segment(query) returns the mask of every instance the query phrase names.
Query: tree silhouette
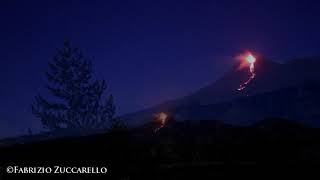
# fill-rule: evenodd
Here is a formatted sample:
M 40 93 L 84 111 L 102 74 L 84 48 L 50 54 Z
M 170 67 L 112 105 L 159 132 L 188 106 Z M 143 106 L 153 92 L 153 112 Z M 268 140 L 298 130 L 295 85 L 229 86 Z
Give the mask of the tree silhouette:
M 53 61 L 49 63 L 49 70 L 45 73 L 48 81 L 47 89 L 53 96 L 55 101 L 46 99 L 39 95 L 35 97 L 35 102 L 32 106 L 32 111 L 35 116 L 40 119 L 44 127 L 51 130 L 64 129 L 93 130 L 107 128 L 114 119 L 115 113 L 115 108 L 112 95 L 110 94 L 106 99 L 104 93 L 106 89 L 106 84 L 104 80 L 94 80 L 92 77 L 92 66 L 91 62 L 84 58 L 83 54 L 76 48 L 71 48 L 69 43 L 66 41 L 62 50 L 59 50 Z

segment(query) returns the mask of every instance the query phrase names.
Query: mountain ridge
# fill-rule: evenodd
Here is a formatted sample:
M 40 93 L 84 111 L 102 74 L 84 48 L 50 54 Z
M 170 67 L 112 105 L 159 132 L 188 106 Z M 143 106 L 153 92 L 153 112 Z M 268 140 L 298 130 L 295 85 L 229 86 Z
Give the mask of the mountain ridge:
M 291 60 L 285 63 L 279 63 L 264 59 L 258 59 L 255 65 L 256 74 L 256 78 L 249 84 L 245 90 L 241 91 L 237 90 L 238 86 L 249 77 L 249 71 L 245 68 L 240 70 L 238 64 L 236 64 L 218 80 L 207 86 L 201 88 L 188 96 L 165 102 L 150 108 L 140 111 L 122 116 L 121 118 L 125 119 L 129 126 L 134 126 L 143 124 L 144 121 L 151 118 L 155 113 L 162 112 L 174 112 L 174 110 L 185 106 L 200 106 L 228 102 L 241 97 L 249 97 L 254 95 L 261 94 L 289 87 L 295 86 L 307 81 L 313 81 L 320 82 L 320 74 L 317 69 L 320 64 L 319 59 L 311 58 L 306 59 L 299 59 Z

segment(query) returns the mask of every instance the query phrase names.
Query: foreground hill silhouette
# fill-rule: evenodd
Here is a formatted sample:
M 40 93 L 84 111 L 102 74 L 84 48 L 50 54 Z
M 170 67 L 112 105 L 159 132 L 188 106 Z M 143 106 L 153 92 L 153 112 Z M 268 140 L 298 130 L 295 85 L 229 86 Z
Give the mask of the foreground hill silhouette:
M 133 178 L 155 178 L 162 179 L 175 178 L 185 178 L 189 179 L 199 177 L 197 171 L 213 177 L 220 173 L 224 174 L 228 165 L 242 165 L 246 164 L 257 165 L 267 165 L 273 167 L 278 165 L 291 164 L 299 165 L 304 164 L 320 164 L 320 130 L 302 125 L 286 119 L 270 118 L 249 126 L 242 127 L 234 126 L 216 120 L 182 121 L 171 121 L 155 133 L 156 124 L 149 123 L 131 130 L 118 130 L 104 134 L 100 134 L 83 137 L 63 138 L 17 145 L 5 146 L 0 148 L 0 162 L 4 165 L 18 164 L 44 166 L 52 165 L 79 166 L 107 166 L 110 173 L 104 176 L 114 179 Z
M 319 126 L 318 120 L 320 116 L 320 106 L 319 95 L 320 73 L 318 69 L 320 66 L 319 58 L 301 59 L 294 60 L 281 64 L 260 57 L 255 64 L 256 76 L 254 80 L 242 91 L 237 90 L 240 84 L 246 80 L 249 76 L 249 69 L 239 69 L 237 63 L 233 68 L 212 84 L 205 87 L 188 96 L 160 104 L 160 105 L 141 111 L 123 116 L 130 126 L 138 126 L 143 124 L 156 113 L 161 112 L 167 112 L 179 119 L 192 119 L 196 120 L 201 119 L 220 119 L 227 123 L 245 125 L 252 124 L 262 119 L 270 117 L 281 117 L 299 121 L 303 123 Z

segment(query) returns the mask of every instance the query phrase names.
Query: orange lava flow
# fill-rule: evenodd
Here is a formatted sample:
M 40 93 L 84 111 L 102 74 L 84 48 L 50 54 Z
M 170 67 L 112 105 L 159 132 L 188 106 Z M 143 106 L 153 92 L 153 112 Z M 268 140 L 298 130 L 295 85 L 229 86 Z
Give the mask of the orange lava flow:
M 245 61 L 245 63 L 250 65 L 250 71 L 251 75 L 248 80 L 241 84 L 237 90 L 240 91 L 246 88 L 247 85 L 254 79 L 256 75 L 255 71 L 255 67 L 254 65 L 256 61 L 256 58 L 249 52 L 244 55 L 240 56 L 240 59 Z

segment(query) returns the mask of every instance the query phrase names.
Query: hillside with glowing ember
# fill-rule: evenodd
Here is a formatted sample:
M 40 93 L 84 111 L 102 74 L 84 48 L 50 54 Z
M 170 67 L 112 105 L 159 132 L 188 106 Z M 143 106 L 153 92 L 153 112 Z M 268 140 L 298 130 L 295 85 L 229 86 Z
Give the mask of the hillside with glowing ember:
M 131 127 L 143 124 L 149 121 L 156 114 L 160 112 L 166 112 L 179 120 L 190 119 L 216 119 L 237 124 L 249 124 L 268 117 L 282 117 L 301 120 L 313 124 L 315 119 L 320 117 L 316 112 L 320 112 L 320 101 L 316 100 L 318 96 L 318 91 L 313 89 L 309 90 L 308 86 L 313 85 L 317 88 L 320 81 L 320 73 L 318 70 L 320 63 L 319 59 L 313 58 L 292 60 L 285 63 L 279 63 L 247 52 L 236 58 L 237 60 L 233 67 L 219 79 L 211 84 L 196 91 L 188 96 L 169 101 L 145 110 L 123 116 L 123 117 Z M 303 109 L 311 113 L 305 113 L 300 110 Z M 286 111 L 281 111 L 286 107 Z

